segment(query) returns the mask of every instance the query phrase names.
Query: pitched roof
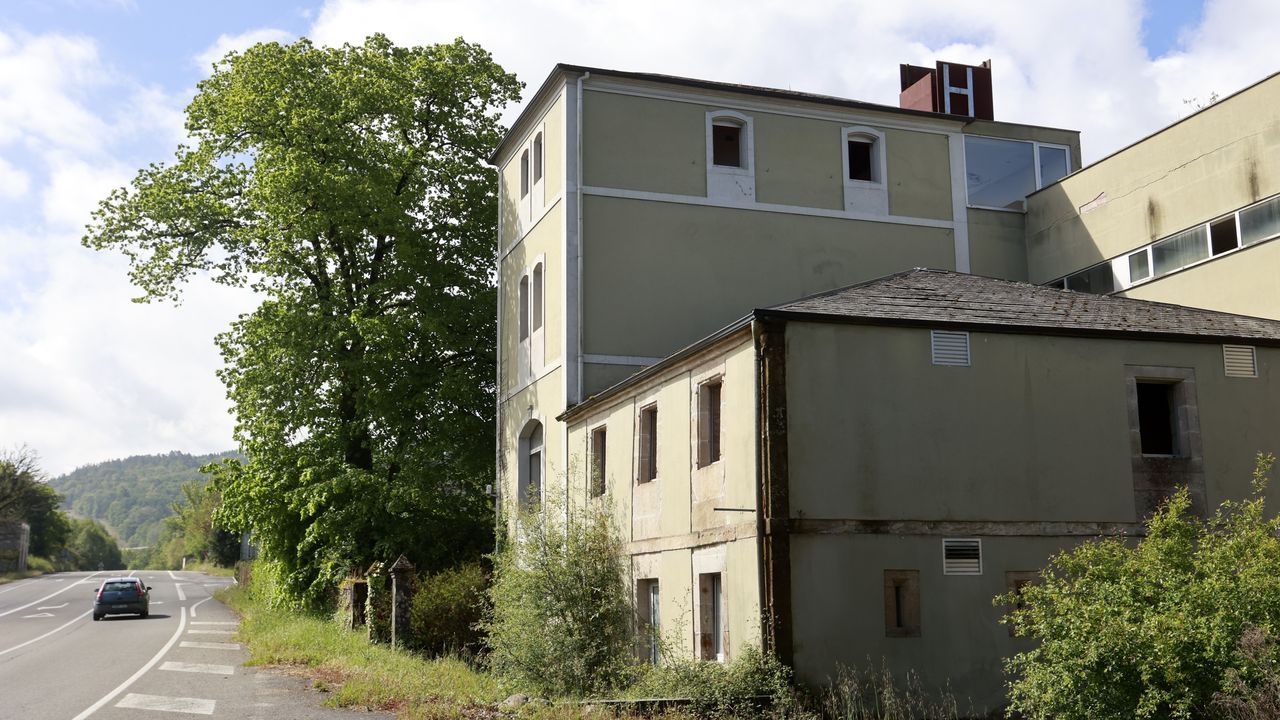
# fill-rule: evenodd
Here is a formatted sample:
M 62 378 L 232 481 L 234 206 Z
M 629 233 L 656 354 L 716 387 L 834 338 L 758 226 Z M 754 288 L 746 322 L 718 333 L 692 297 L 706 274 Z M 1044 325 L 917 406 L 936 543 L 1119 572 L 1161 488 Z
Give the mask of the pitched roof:
M 1259 344 L 1280 344 L 1280 321 L 1122 297 L 1090 294 L 941 270 L 920 268 L 763 309 L 758 314 L 808 317 L 815 320 L 892 324 L 958 325 L 980 329 L 1078 335 L 1120 335 L 1152 339 L 1164 338 L 1196 341 L 1239 340 Z

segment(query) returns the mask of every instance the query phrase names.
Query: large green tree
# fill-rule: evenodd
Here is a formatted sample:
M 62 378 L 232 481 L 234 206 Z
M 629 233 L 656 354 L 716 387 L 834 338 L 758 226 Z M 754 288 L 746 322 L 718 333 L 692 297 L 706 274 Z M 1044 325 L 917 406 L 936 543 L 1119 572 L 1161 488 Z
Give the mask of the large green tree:
M 0 520 L 14 519 L 26 522 L 30 527 L 29 544 L 29 554 L 44 557 L 51 557 L 61 550 L 71 531 L 68 517 L 58 509 L 63 497 L 45 483 L 35 453 L 24 448 L 13 452 L 0 453 Z
M 290 45 L 260 44 L 220 61 L 185 112 L 192 145 L 180 147 L 172 163 L 150 166 L 104 200 L 85 236 L 86 246 L 123 252 L 131 262 L 130 278 L 145 292 L 139 300 L 176 299 L 183 283 L 198 273 L 218 283 L 253 287 L 264 302 L 217 338 L 226 365 L 220 373 L 234 406 L 237 439 L 247 461 L 225 460 L 213 470 L 223 501 L 218 520 L 234 529 L 252 529 L 265 556 L 278 562 L 289 598 L 317 600 L 331 581 L 351 568 L 403 552 L 428 569 L 483 550 L 491 540 L 490 503 L 482 489 L 492 474 L 495 306 L 492 265 L 496 226 L 496 176 L 483 160 L 500 139 L 499 111 L 518 96 L 521 85 L 478 46 L 463 42 L 405 49 L 375 35 L 359 46 L 317 47 L 304 39 Z

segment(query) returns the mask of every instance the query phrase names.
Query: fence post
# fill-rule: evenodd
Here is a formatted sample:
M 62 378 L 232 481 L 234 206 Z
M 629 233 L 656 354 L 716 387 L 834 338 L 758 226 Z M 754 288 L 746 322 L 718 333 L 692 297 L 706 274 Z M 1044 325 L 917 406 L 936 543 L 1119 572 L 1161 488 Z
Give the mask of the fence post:
M 402 645 L 408 633 L 411 599 L 413 588 L 412 572 L 415 566 L 402 554 L 390 569 L 392 577 L 392 604 L 391 641 L 393 648 Z

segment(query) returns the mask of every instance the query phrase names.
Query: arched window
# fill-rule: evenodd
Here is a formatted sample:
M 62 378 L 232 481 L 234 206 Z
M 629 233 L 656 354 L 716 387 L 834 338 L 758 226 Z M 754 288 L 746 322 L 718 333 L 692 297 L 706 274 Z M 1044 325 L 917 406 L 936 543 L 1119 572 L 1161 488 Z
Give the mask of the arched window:
M 737 205 L 749 205 L 755 202 L 753 121 L 750 116 L 733 110 L 723 109 L 709 111 L 706 115 L 706 144 L 707 198 L 713 202 Z
M 886 150 L 884 133 L 874 128 L 863 126 L 843 127 L 840 137 L 844 177 L 843 181 L 846 211 L 864 214 L 888 215 L 888 198 L 886 178 Z
M 530 154 L 527 149 L 521 154 L 520 167 L 520 197 L 523 199 L 528 195 L 530 186 Z
M 530 306 L 529 289 L 529 279 L 527 275 L 521 278 L 518 293 L 518 311 L 519 340 L 522 342 L 529 338 L 529 310 Z
M 517 484 L 519 501 L 527 507 L 538 505 L 541 501 L 543 471 L 544 467 L 544 448 L 543 427 L 541 423 L 535 420 L 527 424 L 521 434 L 519 444 L 519 461 Z
M 543 144 L 543 138 L 542 133 L 538 133 L 535 137 L 533 143 L 533 181 L 535 184 L 541 181 L 543 177 L 543 165 L 544 161 Z
M 529 320 L 530 332 L 536 332 L 542 329 L 543 319 L 543 263 L 538 263 L 534 267 L 532 275 L 532 285 L 529 312 Z

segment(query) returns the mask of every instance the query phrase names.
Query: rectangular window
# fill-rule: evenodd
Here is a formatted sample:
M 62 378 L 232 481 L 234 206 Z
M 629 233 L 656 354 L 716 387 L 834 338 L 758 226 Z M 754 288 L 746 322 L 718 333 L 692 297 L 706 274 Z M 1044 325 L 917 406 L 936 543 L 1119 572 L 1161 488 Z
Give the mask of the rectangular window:
M 641 484 L 657 479 L 657 408 L 654 404 L 641 409 L 639 420 L 639 461 L 638 466 L 639 474 L 637 480 Z
M 724 626 L 721 573 L 705 573 L 698 576 L 699 602 L 699 657 L 704 660 L 724 661 Z
M 1013 610 L 1023 610 L 1027 608 L 1027 604 L 1022 595 L 1025 589 L 1040 582 L 1040 574 L 1035 571 L 1005 571 L 1006 591 L 1015 595 L 1016 599 L 1013 606 Z M 1008 632 L 1010 637 L 1016 636 L 1014 624 L 1008 624 Z
M 850 180 L 871 181 L 875 180 L 873 168 L 873 143 L 865 140 L 850 139 L 847 143 L 849 175 Z
M 1205 226 L 1201 225 L 1179 233 L 1153 245 L 1152 250 L 1155 276 L 1161 276 L 1209 257 L 1209 251 Z
M 1038 149 L 1038 155 L 1040 166 L 1040 188 L 1053 183 L 1068 175 L 1070 171 L 1068 148 L 1042 145 Z
M 1240 211 L 1239 220 L 1241 239 L 1241 244 L 1245 246 L 1280 235 L 1280 197 L 1276 197 Z
M 1234 214 L 1210 224 L 1210 234 L 1211 254 L 1215 256 L 1237 249 L 1239 245 L 1237 234 L 1237 226 Z
M 981 575 L 983 571 L 981 549 L 981 540 L 975 538 L 943 539 L 944 563 L 944 575 Z
M 1066 287 L 1071 290 L 1096 294 L 1108 294 L 1116 291 L 1116 282 L 1111 262 L 1104 262 L 1066 278 Z
M 741 140 L 742 128 L 737 125 L 721 124 L 717 123 L 712 125 L 713 164 L 718 166 L 733 167 L 741 167 Z
M 1135 283 L 1149 278 L 1151 274 L 1150 259 L 1146 248 L 1128 256 L 1130 283 Z
M 921 637 L 920 613 L 919 570 L 884 570 L 884 597 L 885 637 L 898 638 Z
M 606 446 L 607 434 L 605 426 L 600 426 L 591 431 L 590 464 L 591 471 L 590 484 L 590 492 L 592 497 L 602 496 L 606 491 Z
M 637 581 L 637 605 L 640 627 L 641 657 L 651 664 L 658 664 L 660 660 L 660 600 L 659 581 L 655 579 L 642 579 Z
M 1141 444 L 1141 454 L 1171 456 L 1176 455 L 1175 449 L 1174 394 L 1175 383 L 1146 381 L 1138 380 L 1136 386 L 1138 407 L 1139 429 Z
M 698 458 L 698 467 L 704 467 L 720 460 L 721 452 L 722 380 L 718 379 L 701 384 L 698 390 Z
M 1058 180 L 1070 171 L 1069 150 L 1064 147 L 1044 145 L 1034 142 L 966 135 L 964 143 L 968 202 L 971 206 L 1023 210 L 1025 198 L 1037 189 Z

